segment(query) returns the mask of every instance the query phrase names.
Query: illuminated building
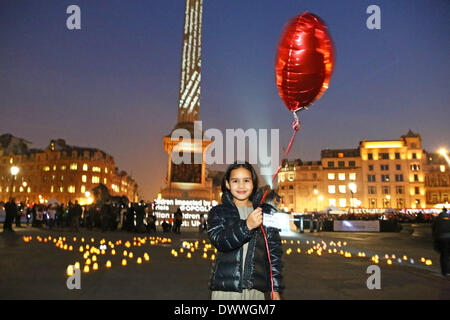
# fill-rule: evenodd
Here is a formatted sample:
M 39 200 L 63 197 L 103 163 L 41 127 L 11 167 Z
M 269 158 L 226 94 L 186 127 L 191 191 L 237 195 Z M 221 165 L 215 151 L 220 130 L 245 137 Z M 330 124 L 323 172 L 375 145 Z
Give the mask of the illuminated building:
M 426 160 L 424 163 L 425 185 L 425 192 L 427 205 L 437 208 L 441 208 L 443 207 L 450 208 L 449 202 L 450 188 L 450 176 L 449 165 L 445 158 L 440 153 L 426 153 Z
M 101 183 L 107 186 L 111 195 L 126 195 L 130 201 L 137 201 L 138 194 L 136 182 L 125 172 L 118 169 L 115 165 L 114 158 L 99 149 L 71 146 L 67 145 L 63 139 L 52 140 L 47 148 L 43 150 L 31 148 L 31 142 L 7 134 L 0 136 L 0 200 L 7 201 L 10 195 L 20 202 L 33 203 L 43 203 L 53 198 L 62 203 L 78 200 L 80 204 L 87 204 L 93 202 L 91 189 Z M 19 171 L 14 180 L 9 172 L 12 166 L 18 167 Z
M 278 178 L 278 192 L 283 197 L 282 206 L 285 210 L 297 212 L 321 210 L 333 206 L 349 211 L 353 208 L 358 212 L 362 209 L 418 209 L 433 208 L 439 203 L 447 203 L 450 191 L 448 165 L 443 157 L 436 154 L 428 154 L 422 149 L 421 136 L 410 131 L 398 140 L 372 141 L 362 140 L 358 148 L 354 149 L 326 149 L 321 151 L 321 161 L 305 162 L 298 160 L 285 162 Z

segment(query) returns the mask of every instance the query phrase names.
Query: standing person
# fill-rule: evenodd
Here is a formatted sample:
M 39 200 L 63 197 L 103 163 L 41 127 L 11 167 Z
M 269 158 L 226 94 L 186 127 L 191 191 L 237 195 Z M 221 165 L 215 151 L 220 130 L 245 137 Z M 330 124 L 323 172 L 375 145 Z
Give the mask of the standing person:
M 5 214 L 4 231 L 13 231 L 12 226 L 13 221 L 17 214 L 17 206 L 15 203 L 15 202 L 14 198 L 10 198 L 10 200 L 9 202 L 5 204 Z
M 169 231 L 172 231 L 173 229 L 173 222 L 174 220 L 172 216 L 170 216 L 169 219 L 168 225 Z
M 434 243 L 434 247 L 436 251 L 440 252 L 440 257 L 441 271 L 442 275 L 446 276 L 450 276 L 450 216 L 447 212 L 447 208 L 444 208 L 434 223 L 432 228 L 432 232 Z
M 174 216 L 175 217 L 174 226 L 174 233 L 178 233 L 179 234 L 181 233 L 181 229 L 182 221 L 183 217 L 181 209 L 178 207 L 176 212 Z
M 22 212 L 24 205 L 23 203 L 19 203 L 19 206 L 18 204 L 16 212 L 15 221 L 16 227 L 21 228 L 21 218 Z
M 42 227 L 44 218 L 44 210 L 42 205 L 38 205 L 36 211 L 36 226 L 38 227 Z
M 32 214 L 32 210 L 30 206 L 28 206 L 26 210 L 26 224 L 28 228 L 31 218 Z
M 51 204 L 49 207 L 48 211 L 49 217 L 49 228 L 52 229 L 55 223 L 56 213 L 56 204 Z
M 71 217 L 72 221 L 71 222 L 72 230 L 76 232 L 78 232 L 78 229 L 80 225 L 80 220 L 82 213 L 82 207 L 79 205 L 78 200 L 75 200 L 75 203 L 72 208 L 71 213 Z
M 259 204 L 256 195 L 258 184 L 258 180 L 255 170 L 249 163 L 235 163 L 229 166 L 222 180 L 222 204 L 213 207 L 208 214 L 208 235 L 211 242 L 218 251 L 217 257 L 214 261 L 210 286 L 213 300 L 265 300 L 265 293 L 270 292 L 273 278 L 273 300 L 280 300 L 280 294 L 282 287 L 281 241 L 278 230 L 274 228 L 264 228 L 269 248 L 271 264 L 271 271 L 269 265 L 265 241 L 261 229 L 263 218 L 263 211 L 269 210 L 267 204 Z

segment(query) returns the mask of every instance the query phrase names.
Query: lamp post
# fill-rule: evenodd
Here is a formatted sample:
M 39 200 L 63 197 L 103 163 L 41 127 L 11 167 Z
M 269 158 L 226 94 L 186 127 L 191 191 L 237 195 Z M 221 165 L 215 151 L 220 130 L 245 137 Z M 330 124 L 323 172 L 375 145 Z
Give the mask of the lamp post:
M 351 210 L 353 215 L 354 213 L 354 194 L 356 191 L 356 185 L 355 183 L 351 183 L 347 186 L 349 186 L 349 189 L 351 193 Z
M 11 200 L 12 194 L 12 192 L 15 178 L 19 171 L 19 168 L 15 166 L 12 166 L 10 170 L 11 174 L 11 182 L 10 193 L 9 197 Z

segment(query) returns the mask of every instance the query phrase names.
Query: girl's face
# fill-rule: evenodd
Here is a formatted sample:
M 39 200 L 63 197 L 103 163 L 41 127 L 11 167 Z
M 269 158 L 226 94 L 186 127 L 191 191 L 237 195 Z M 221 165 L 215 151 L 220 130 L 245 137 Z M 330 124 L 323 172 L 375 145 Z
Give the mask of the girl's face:
M 229 181 L 226 181 L 226 186 L 230 191 L 234 198 L 235 205 L 248 205 L 249 197 L 251 196 L 253 189 L 253 185 L 252 176 L 250 171 L 244 168 L 238 168 L 231 171 L 231 172 Z

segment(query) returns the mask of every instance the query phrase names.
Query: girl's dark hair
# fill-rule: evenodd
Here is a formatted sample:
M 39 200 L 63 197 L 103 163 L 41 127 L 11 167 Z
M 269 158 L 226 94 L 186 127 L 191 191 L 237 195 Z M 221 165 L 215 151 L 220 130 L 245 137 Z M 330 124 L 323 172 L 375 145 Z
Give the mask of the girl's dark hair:
M 244 162 L 238 162 L 236 161 L 228 167 L 222 179 L 221 188 L 222 192 L 225 193 L 227 192 L 230 193 L 230 191 L 226 186 L 226 182 L 230 183 L 230 180 L 231 172 L 236 169 L 241 168 L 245 168 L 251 173 L 253 185 L 253 189 L 249 199 L 252 201 L 255 194 L 256 194 L 258 187 L 258 178 L 256 173 L 255 170 L 251 164 L 246 161 Z

